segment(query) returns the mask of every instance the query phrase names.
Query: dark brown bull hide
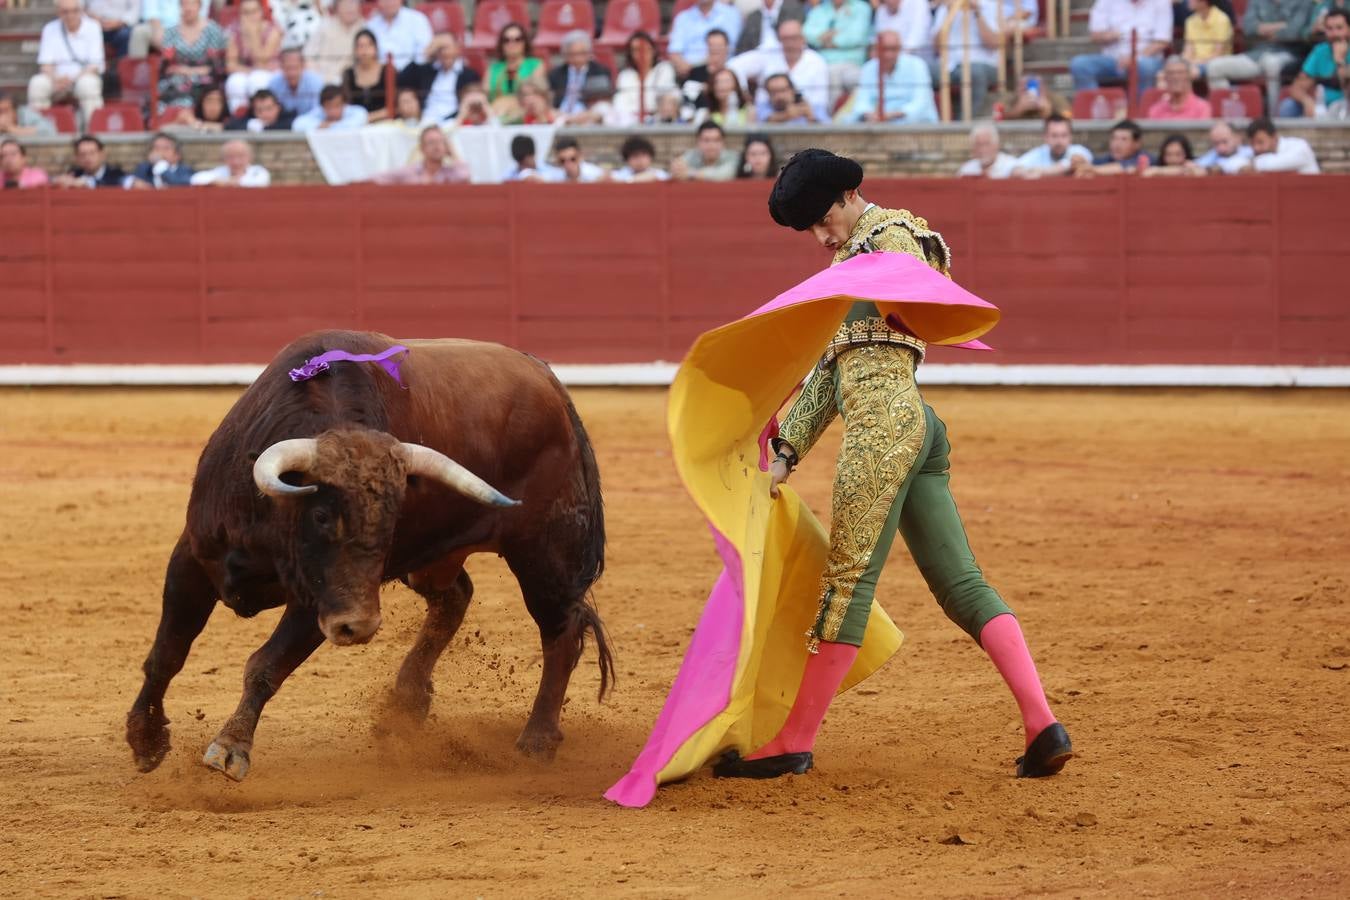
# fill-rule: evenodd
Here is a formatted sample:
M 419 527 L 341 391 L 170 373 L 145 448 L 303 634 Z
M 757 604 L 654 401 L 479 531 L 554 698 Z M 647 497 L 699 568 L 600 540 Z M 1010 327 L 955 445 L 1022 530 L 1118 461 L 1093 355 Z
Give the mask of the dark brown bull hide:
M 612 660 L 600 620 L 587 595 L 603 568 L 604 529 L 598 470 L 587 436 L 566 392 L 542 362 L 499 345 L 454 340 L 401 342 L 373 333 L 321 332 L 303 337 L 284 349 L 227 414 L 201 454 L 188 506 L 186 526 L 168 562 L 160 625 L 144 667 L 145 683 L 128 716 L 127 735 L 138 768 L 150 772 L 171 747 L 162 698 L 218 600 L 242 617 L 285 605 L 273 636 L 247 661 L 241 704 L 207 751 L 204 762 L 238 781 L 248 770 L 254 733 L 262 708 L 289 674 L 326 639 L 337 645 L 369 641 L 380 625 L 379 587 L 400 578 L 427 600 L 427 618 L 396 679 L 391 710 L 420 722 L 430 707 L 432 667 L 459 627 L 473 591 L 463 561 L 473 552 L 503 555 L 521 586 L 527 608 L 539 627 L 545 657 L 540 689 L 517 747 L 550 758 L 562 737 L 558 721 L 568 682 L 590 631 L 599 646 L 602 697 L 611 680 Z M 401 365 L 406 390 L 375 364 L 339 362 L 309 381 L 291 382 L 287 372 L 326 350 L 341 349 L 356 354 L 379 353 L 397 342 L 412 348 Z

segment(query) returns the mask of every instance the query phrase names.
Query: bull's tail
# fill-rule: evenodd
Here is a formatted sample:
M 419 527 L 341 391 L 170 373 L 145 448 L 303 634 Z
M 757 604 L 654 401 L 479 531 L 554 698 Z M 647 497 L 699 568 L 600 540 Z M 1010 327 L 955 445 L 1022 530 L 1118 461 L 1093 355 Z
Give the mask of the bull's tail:
M 582 497 L 578 497 L 583 535 L 575 568 L 577 581 L 570 595 L 577 598 L 571 610 L 571 633 L 577 637 L 579 654 L 584 648 L 586 631 L 593 633 L 597 646 L 601 678 L 599 699 L 603 700 L 616 681 L 611 649 L 599 614 L 593 603 L 590 590 L 603 573 L 606 540 L 603 503 L 598 465 L 588 435 L 571 399 L 566 397 L 567 410 L 579 452 Z

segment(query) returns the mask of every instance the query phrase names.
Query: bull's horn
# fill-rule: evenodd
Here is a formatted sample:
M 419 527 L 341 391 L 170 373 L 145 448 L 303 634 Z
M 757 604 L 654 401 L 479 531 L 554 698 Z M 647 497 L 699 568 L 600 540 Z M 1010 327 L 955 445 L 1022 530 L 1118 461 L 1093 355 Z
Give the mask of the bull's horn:
M 456 491 L 486 506 L 507 507 L 519 505 L 520 502 L 509 498 L 458 463 L 437 451 L 419 444 L 405 442 L 400 444 L 400 449 L 410 475 L 419 475 L 434 479 Z
M 308 494 L 317 491 L 317 485 L 294 486 L 283 481 L 280 476 L 286 472 L 303 472 L 312 467 L 317 457 L 317 441 L 312 438 L 281 440 L 271 446 L 258 457 L 253 468 L 254 481 L 259 490 L 271 496 L 284 496 Z

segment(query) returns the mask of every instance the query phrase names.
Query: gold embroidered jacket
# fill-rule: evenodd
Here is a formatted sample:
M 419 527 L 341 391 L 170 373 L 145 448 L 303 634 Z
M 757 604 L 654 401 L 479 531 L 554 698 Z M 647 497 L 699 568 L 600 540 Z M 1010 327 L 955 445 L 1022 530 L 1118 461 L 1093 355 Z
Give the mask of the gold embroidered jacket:
M 872 344 L 896 344 L 913 350 L 916 363 L 922 359 L 927 344 L 916 337 L 891 328 L 879 314 L 873 303 L 860 302 L 854 304 L 780 426 L 779 437 L 772 442 L 776 451 L 785 440 L 800 458 L 804 457 L 837 414 L 837 379 L 835 361 L 840 353 L 854 347 Z M 837 264 L 860 253 L 882 251 L 907 253 L 926 262 L 935 269 L 950 277 L 951 253 L 940 234 L 930 229 L 926 220 L 905 210 L 891 210 L 872 205 L 863 212 L 844 245 L 836 253 L 831 264 Z

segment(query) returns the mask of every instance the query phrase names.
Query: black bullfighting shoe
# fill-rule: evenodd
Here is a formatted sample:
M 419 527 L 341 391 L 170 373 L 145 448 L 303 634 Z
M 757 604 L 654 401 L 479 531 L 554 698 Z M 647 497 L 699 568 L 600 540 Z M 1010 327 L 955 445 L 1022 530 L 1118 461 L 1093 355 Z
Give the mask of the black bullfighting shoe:
M 1017 777 L 1037 778 L 1050 776 L 1059 772 L 1068 760 L 1075 756 L 1068 733 L 1057 721 L 1040 732 L 1027 749 L 1025 755 L 1017 759 Z
M 715 765 L 713 771 L 714 776 L 720 778 L 744 778 L 765 779 L 774 778 L 789 774 L 804 774 L 813 767 L 813 756 L 811 752 L 788 753 L 753 760 L 743 759 L 737 750 L 729 750 Z

